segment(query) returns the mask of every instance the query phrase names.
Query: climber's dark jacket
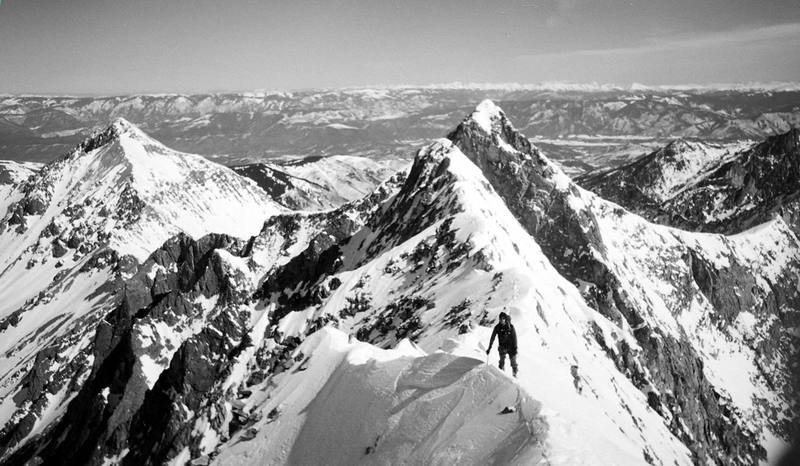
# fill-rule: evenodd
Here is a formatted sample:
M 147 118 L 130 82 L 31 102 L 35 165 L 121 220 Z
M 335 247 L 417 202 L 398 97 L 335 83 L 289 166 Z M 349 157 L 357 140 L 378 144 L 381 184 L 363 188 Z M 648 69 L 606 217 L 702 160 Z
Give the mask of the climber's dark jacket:
M 498 340 L 498 348 L 500 353 L 517 354 L 517 339 L 515 329 L 508 316 L 501 312 L 501 321 L 495 326 L 490 340 L 489 349 L 491 349 L 496 336 Z

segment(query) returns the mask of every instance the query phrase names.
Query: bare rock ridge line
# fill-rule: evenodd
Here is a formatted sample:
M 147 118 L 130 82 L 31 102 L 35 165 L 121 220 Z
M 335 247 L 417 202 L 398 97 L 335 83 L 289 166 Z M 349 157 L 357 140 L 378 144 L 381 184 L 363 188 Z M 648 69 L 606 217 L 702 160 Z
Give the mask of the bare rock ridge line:
M 272 198 L 253 181 L 197 156 L 171 151 L 122 119 L 12 188 L 0 234 L 6 269 L 0 276 L 0 289 L 30 278 L 31 296 L 0 308 L 0 369 L 0 464 L 161 464 L 169 461 L 208 464 L 356 463 L 530 463 L 545 458 L 570 464 L 598 461 L 611 464 L 752 464 L 775 459 L 774 443 L 798 434 L 796 327 L 800 324 L 800 245 L 789 217 L 769 217 L 756 228 L 732 235 L 672 228 L 649 221 L 578 186 L 512 125 L 502 110 L 487 99 L 446 136 L 420 149 L 410 167 L 385 180 L 365 196 L 355 195 L 385 173 L 383 165 L 338 200 L 319 187 L 337 183 L 272 165 L 263 173 Z M 677 143 L 634 167 L 698 150 L 709 155 L 698 173 L 717 173 L 729 164 L 755 187 L 765 165 L 790 163 L 797 141 L 785 135 L 761 144 L 745 159 L 694 143 Z M 478 342 L 486 342 L 499 312 L 509 312 L 519 332 L 521 374 L 515 381 L 485 363 Z M 632 177 L 665 196 L 688 193 L 702 183 L 661 178 Z M 784 185 L 759 188 L 763 199 L 790 195 Z M 364 166 L 341 158 L 331 162 L 345 176 Z M 229 223 L 245 215 L 256 225 L 233 229 Z M 291 203 L 321 211 L 287 211 Z M 720 189 L 723 198 L 737 198 L 737 191 Z M 138 199 L 132 211 L 122 192 Z M 498 415 L 505 406 L 515 406 L 515 414 Z M 773 161 L 759 166 L 758 157 L 766 154 Z

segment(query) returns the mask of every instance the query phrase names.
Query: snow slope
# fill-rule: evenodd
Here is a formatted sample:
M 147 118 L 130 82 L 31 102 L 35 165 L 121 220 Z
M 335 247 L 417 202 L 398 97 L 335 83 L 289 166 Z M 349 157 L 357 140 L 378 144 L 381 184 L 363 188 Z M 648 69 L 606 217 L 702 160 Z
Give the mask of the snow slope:
M 24 180 L 41 168 L 41 164 L 30 162 L 22 162 L 6 161 L 0 160 L 0 199 L 5 199 L 9 197 L 13 189 L 14 184 L 18 183 Z
M 611 341 L 618 332 L 609 321 L 585 305 L 577 289 L 557 275 L 531 237 L 527 235 L 477 169 L 450 141 L 442 140 L 421 151 L 402 190 L 367 226 L 341 247 L 342 267 L 333 276 L 320 278 L 319 285 L 328 288 L 331 281 L 341 282 L 319 305 L 299 308 L 276 321 L 280 314 L 272 311 L 272 333 L 285 342 L 313 330 L 315 322 L 334 322 L 341 329 L 382 347 L 393 347 L 409 336 L 425 351 L 460 355 L 480 360 L 486 357 L 480 349 L 488 340 L 491 329 L 477 324 L 493 322 L 501 309 L 510 312 L 517 326 L 520 342 L 520 397 L 528 396 L 542 406 L 541 421 L 548 426 L 546 438 L 537 441 L 542 455 L 552 464 L 578 464 L 597 458 L 609 464 L 638 464 L 648 455 L 663 461 L 691 464 L 689 451 L 669 432 L 660 417 L 647 406 L 647 398 L 620 373 L 590 334 L 598 330 Z M 256 418 L 267 419 L 273 408 L 284 409 L 279 394 L 263 404 L 264 390 L 281 394 L 291 377 L 281 374 L 262 386 L 247 386 L 253 395 L 245 401 L 245 408 L 262 413 Z M 219 464 L 240 461 L 267 465 L 271 460 L 245 456 L 250 444 L 237 447 L 235 437 L 221 446 Z M 346 451 L 362 451 L 370 445 L 343 443 L 337 432 L 313 427 L 306 421 L 303 428 L 315 432 L 315 443 L 334 442 Z M 383 447 L 384 429 L 371 434 L 382 436 L 375 447 L 376 458 L 397 458 L 392 442 Z M 319 406 L 329 392 L 304 393 L 300 400 L 286 401 L 297 408 L 313 397 L 310 406 Z M 419 458 L 422 463 L 453 460 L 448 453 L 422 449 L 430 455 Z M 337 384 L 348 383 L 335 370 L 328 382 L 339 392 Z M 466 464 L 482 464 L 484 457 L 468 456 L 460 459 Z M 394 392 L 391 379 L 373 390 Z M 504 395 L 502 403 L 514 405 L 518 395 Z M 267 426 L 263 438 L 280 435 Z M 523 428 L 528 420 L 515 418 L 516 428 Z M 347 440 L 364 442 L 366 434 Z M 409 422 L 425 424 L 419 415 Z M 287 415 L 289 425 L 301 421 Z M 300 442 L 298 449 L 314 448 Z M 313 293 L 313 287 L 296 293 Z M 300 360 L 309 355 L 301 350 Z M 268 349 L 277 343 L 266 341 Z M 313 365 L 316 352 L 309 357 Z M 355 459 L 348 456 L 342 464 Z M 448 438 L 446 432 L 436 438 Z
M 119 120 L 104 131 L 95 135 L 62 159 L 47 165 L 25 180 L 17 180 L 0 206 L 4 216 L 0 224 L 0 428 L 25 420 L 20 436 L 32 435 L 52 420 L 43 414 L 57 415 L 92 368 L 92 353 L 88 350 L 101 317 L 118 304 L 118 282 L 172 235 L 181 232 L 197 238 L 215 230 L 246 238 L 260 231 L 266 218 L 283 210 L 251 181 L 199 156 L 179 153 L 164 147 L 124 120 Z
M 558 271 L 578 286 L 587 302 L 620 326 L 621 331 L 644 348 L 618 361 L 619 367 L 630 375 L 677 436 L 694 448 L 697 456 L 719 456 L 721 461 L 753 462 L 761 454 L 758 446 L 748 453 L 747 446 L 774 436 L 787 440 L 792 434 L 796 408 L 791 369 L 793 351 L 792 330 L 796 317 L 797 288 L 794 279 L 800 270 L 800 243 L 787 224 L 780 219 L 738 236 L 693 233 L 656 225 L 577 186 L 512 127 L 502 111 L 490 102 L 485 102 L 449 136 L 481 168 L 520 221 L 536 239 Z M 713 422 L 743 439 L 721 442 L 705 433 L 705 422 Z M 742 333 L 740 322 L 752 321 L 756 315 L 757 330 Z M 708 410 L 702 423 L 697 415 L 684 415 L 688 411 Z M 777 451 L 766 452 L 773 458 Z
M 378 161 L 362 157 L 336 155 L 327 157 L 310 157 L 298 160 L 280 162 L 260 163 L 231 167 L 239 174 L 251 178 L 279 203 L 289 208 L 297 210 L 313 211 L 334 209 L 346 203 L 360 199 L 368 195 L 382 182 L 407 165 L 407 161 L 398 159 Z
M 541 445 L 547 428 L 538 417 L 540 407 L 511 380 L 481 359 L 441 353 L 427 355 L 405 339 L 392 350 L 382 350 L 368 344 L 349 340 L 347 335 L 335 329 L 324 328 L 308 338 L 297 350 L 307 356 L 303 371 L 289 373 L 269 398 L 255 397 L 243 408 L 275 411 L 273 418 L 266 417 L 254 439 L 235 443 L 214 460 L 221 464 L 287 464 L 318 464 L 341 465 L 368 464 L 532 464 L 542 459 Z M 500 415 L 506 406 L 514 406 L 515 413 Z

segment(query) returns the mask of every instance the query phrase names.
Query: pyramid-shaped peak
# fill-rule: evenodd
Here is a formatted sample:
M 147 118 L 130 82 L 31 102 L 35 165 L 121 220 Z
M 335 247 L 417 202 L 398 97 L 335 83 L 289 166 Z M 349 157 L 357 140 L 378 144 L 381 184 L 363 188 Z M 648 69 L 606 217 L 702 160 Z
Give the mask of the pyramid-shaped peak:
M 688 140 L 681 138 L 670 141 L 663 149 L 663 151 L 659 151 L 656 153 L 663 156 L 674 157 L 704 149 L 704 145 L 700 142 Z
M 682 138 L 677 139 L 673 140 L 668 143 L 667 147 L 671 148 L 674 150 L 684 150 L 691 147 L 690 142 Z
M 128 136 L 137 139 L 146 141 L 150 143 L 156 142 L 135 124 L 122 117 L 116 117 L 113 121 L 110 127 L 117 136 L 118 137 Z
M 485 99 L 479 104 L 469 117 L 469 119 L 477 123 L 479 127 L 488 133 L 492 132 L 493 123 L 501 120 L 505 117 L 502 109 L 489 99 Z
M 481 102 L 470 115 L 466 117 L 458 127 L 447 136 L 452 141 L 467 155 L 476 151 L 478 147 L 494 146 L 498 150 L 512 154 L 538 155 L 538 150 L 529 142 L 527 138 L 515 129 L 501 108 L 488 98 Z
M 110 126 L 115 129 L 118 133 L 122 133 L 130 131 L 141 131 L 138 127 L 126 119 L 122 117 L 118 117 L 113 120 Z
M 79 144 L 78 151 L 86 153 L 90 152 L 114 142 L 118 142 L 122 139 L 130 140 L 134 140 L 141 144 L 156 145 L 160 146 L 161 144 L 151 138 L 134 124 L 122 117 L 117 117 L 106 127 L 96 131 Z

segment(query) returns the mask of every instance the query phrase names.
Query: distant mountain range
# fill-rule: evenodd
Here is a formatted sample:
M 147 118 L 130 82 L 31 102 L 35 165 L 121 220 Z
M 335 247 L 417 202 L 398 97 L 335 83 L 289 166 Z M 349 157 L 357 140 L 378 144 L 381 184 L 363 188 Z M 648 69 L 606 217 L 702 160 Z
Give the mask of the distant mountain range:
M 330 157 L 226 167 L 196 155 L 171 150 L 121 118 L 44 167 L 3 165 L 6 195 L 0 212 L 0 464 L 537 464 L 755 464 L 776 460 L 787 442 L 798 434 L 798 334 L 800 246 L 793 224 L 772 213 L 777 201 L 798 195 L 794 177 L 797 134 L 792 130 L 755 145 L 677 141 L 635 163 L 582 183 L 614 195 L 634 183 L 633 211 L 644 196 L 653 203 L 689 192 L 704 213 L 690 230 L 655 223 L 577 184 L 494 103 L 486 99 L 450 129 L 417 150 L 410 165 L 389 176 L 393 162 Z M 509 313 L 518 332 L 520 372 L 516 379 L 495 368 L 496 351 L 487 359 L 486 346 L 499 313 Z M 717 234 L 716 220 L 740 215 L 749 220 Z M 705 188 L 720 195 L 704 205 Z M 740 232 L 753 218 L 766 221 Z
M 766 138 L 763 142 L 723 146 L 678 140 L 629 164 L 610 170 L 603 170 L 580 177 L 576 181 L 583 186 L 653 221 L 686 229 L 734 234 L 768 221 L 773 217 L 781 217 L 800 236 L 800 130 L 793 129 L 788 132 Z
M 0 159 L 48 162 L 65 153 L 94 130 L 102 128 L 116 117 L 127 118 L 170 147 L 187 152 L 202 154 L 226 165 L 266 161 L 273 157 L 291 156 L 360 155 L 376 159 L 408 157 L 409 149 L 446 132 L 478 101 L 484 98 L 496 99 L 525 132 L 572 174 L 623 163 L 675 138 L 699 138 L 706 141 L 729 142 L 745 139 L 759 139 L 784 132 L 800 124 L 800 91 L 790 85 L 748 86 L 713 88 L 632 87 L 560 85 L 540 86 L 461 85 L 266 93 L 180 95 L 176 94 L 105 97 L 0 96 Z

